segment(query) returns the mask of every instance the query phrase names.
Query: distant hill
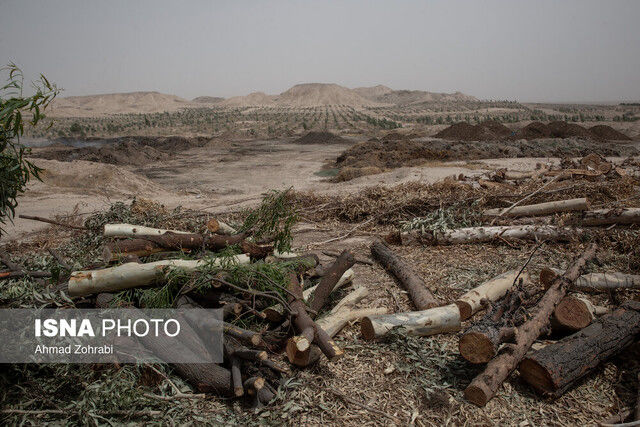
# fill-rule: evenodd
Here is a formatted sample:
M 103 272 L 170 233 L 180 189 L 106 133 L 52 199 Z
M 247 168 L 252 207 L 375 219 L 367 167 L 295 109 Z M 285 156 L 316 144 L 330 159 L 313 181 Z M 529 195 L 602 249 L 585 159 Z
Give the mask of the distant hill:
M 438 93 L 415 90 L 393 90 L 385 86 L 380 85 L 372 87 L 365 87 L 353 89 L 362 96 L 372 101 L 385 104 L 406 105 L 417 104 L 429 102 L 441 102 L 478 101 L 475 97 L 458 92 L 452 93 Z
M 274 105 L 274 96 L 266 94 L 262 92 L 254 92 L 246 96 L 238 96 L 229 98 L 221 102 L 221 105 L 230 106 L 242 107 L 247 106 L 251 106 Z
M 214 104 L 219 103 L 225 100 L 225 98 L 221 97 L 204 96 L 200 96 L 193 99 L 192 102 L 198 103 L 209 104 Z
M 310 106 L 339 105 L 360 106 L 367 105 L 376 105 L 376 103 L 359 95 L 353 90 L 336 84 L 314 83 L 299 84 L 278 95 L 267 95 L 261 92 L 255 92 L 246 96 L 229 98 L 223 102 L 223 105 L 232 106 L 250 106 L 269 105 L 303 107 Z
M 126 113 L 149 113 L 169 111 L 173 111 L 190 106 L 190 102 L 174 95 L 163 94 L 158 92 L 132 92 L 130 93 L 121 93 L 66 97 L 56 98 L 49 109 L 49 115 L 55 117 L 86 117 Z

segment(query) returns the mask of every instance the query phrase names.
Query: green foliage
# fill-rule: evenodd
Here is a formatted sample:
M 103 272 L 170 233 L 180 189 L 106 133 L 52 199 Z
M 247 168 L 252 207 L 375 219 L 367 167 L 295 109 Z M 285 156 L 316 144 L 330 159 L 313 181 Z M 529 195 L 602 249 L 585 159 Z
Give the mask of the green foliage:
M 43 75 L 32 85 L 36 93 L 26 98 L 23 94 L 24 77 L 21 71 L 15 64 L 10 64 L 1 70 L 8 73 L 7 83 L 0 88 L 0 226 L 5 223 L 7 218 L 12 219 L 15 215 L 18 195 L 24 192 L 26 186 L 31 176 L 39 178 L 40 169 L 24 158 L 30 150 L 19 142 L 24 132 L 24 122 L 23 113 L 27 113 L 31 116 L 28 122 L 34 127 L 44 116 L 43 111 L 57 94 L 59 92 L 55 85 L 51 84 Z
M 403 221 L 400 223 L 402 231 L 408 231 L 419 230 L 422 234 L 426 231 L 444 231 L 457 228 L 473 226 L 480 223 L 477 212 L 475 210 L 473 204 L 470 208 L 463 209 L 458 205 L 454 205 L 446 208 L 440 208 L 431 212 L 427 215 L 423 217 L 418 217 L 408 221 Z
M 264 237 L 272 237 L 275 249 L 281 252 L 290 251 L 293 237 L 292 236 L 291 230 L 297 219 L 297 213 L 293 204 L 287 198 L 289 190 L 282 191 L 272 190 L 264 197 L 260 206 L 253 210 L 248 211 L 243 226 L 242 224 L 241 231 L 246 232 L 251 232 L 255 239 L 259 240 Z

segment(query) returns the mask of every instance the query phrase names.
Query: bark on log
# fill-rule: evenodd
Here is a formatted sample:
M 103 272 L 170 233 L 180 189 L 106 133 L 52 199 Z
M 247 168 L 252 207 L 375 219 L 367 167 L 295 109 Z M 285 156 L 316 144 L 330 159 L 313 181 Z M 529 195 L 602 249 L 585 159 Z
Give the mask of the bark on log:
M 16 270 L 0 270 L 0 280 L 5 279 L 11 279 L 27 277 L 36 278 L 46 278 L 51 277 L 51 272 L 47 271 L 38 271 Z
M 285 312 L 285 308 L 281 304 L 277 304 L 267 308 L 263 312 L 265 315 L 267 320 L 274 322 L 281 322 L 284 318 Z M 351 268 L 344 272 L 342 276 L 332 290 L 335 291 L 341 288 L 345 285 L 352 282 L 355 274 Z M 308 288 L 303 291 L 303 297 L 305 301 L 308 301 L 313 294 L 317 287 L 317 284 L 315 286 Z
M 517 226 L 488 226 L 463 228 L 455 230 L 430 232 L 420 236 L 419 239 L 432 244 L 459 244 L 488 242 L 496 240 L 527 240 L 568 241 L 582 233 L 582 230 L 546 225 L 521 225 Z
M 460 313 L 458 308 L 454 303 L 450 305 L 428 309 L 423 311 L 417 311 L 365 317 L 361 321 L 361 333 L 365 339 L 370 340 L 382 338 L 392 330 L 401 326 L 408 335 L 421 336 L 427 336 L 442 333 L 457 331 L 460 329 Z
M 606 209 L 594 210 L 585 212 L 580 222 L 583 226 L 592 226 L 616 224 L 640 224 L 640 208 L 615 208 L 611 209 Z
M 400 283 L 409 294 L 410 298 L 415 306 L 419 310 L 426 310 L 430 308 L 437 307 L 439 303 L 427 287 L 425 283 L 422 279 L 411 267 L 406 261 L 394 252 L 386 245 L 381 241 L 374 241 L 371 247 L 371 252 L 374 258 L 378 260 L 385 269 L 398 279 Z
M 166 260 L 143 264 L 129 263 L 100 270 L 78 271 L 72 273 L 68 283 L 68 291 L 70 296 L 83 296 L 105 292 L 113 292 L 138 287 L 146 286 L 163 277 L 166 269 L 179 268 L 191 272 L 206 265 L 207 261 L 195 260 L 178 260 Z M 247 255 L 238 255 L 234 257 L 235 262 L 242 264 L 251 262 Z M 213 261 L 219 264 L 218 260 Z
M 627 289 L 640 289 L 640 275 L 634 275 L 617 272 L 611 272 L 609 273 L 591 273 L 581 276 L 572 284 L 571 289 L 580 292 L 592 293 L 613 291 Z M 548 288 L 555 278 L 559 274 L 559 270 L 554 268 L 543 268 L 540 273 L 540 281 L 544 288 Z
M 595 319 L 597 315 L 605 314 L 608 310 L 604 307 L 595 306 L 587 299 L 581 296 L 569 295 L 562 299 L 554 311 L 552 318 L 552 326 L 554 331 L 574 333 L 590 325 Z
M 483 301 L 496 301 L 503 297 L 515 284 L 517 278 L 523 282 L 528 281 L 530 277 L 525 273 L 519 274 L 521 270 L 512 270 L 495 277 L 461 296 L 455 303 L 458 307 L 460 311 L 460 316 L 462 321 L 467 320 L 481 308 Z
M 535 352 L 524 359 L 519 366 L 519 371 L 523 379 L 539 392 L 559 396 L 571 387 L 579 379 L 594 369 L 602 362 L 618 353 L 634 342 L 640 332 L 640 302 L 634 301 L 628 301 L 612 312 L 580 331 L 555 343 Z
M 349 251 L 345 250 L 340 255 L 332 264 L 321 278 L 310 300 L 309 307 L 313 313 L 311 313 L 311 317 L 315 318 L 319 312 L 325 305 L 331 292 L 333 291 L 343 274 L 355 264 L 355 258 Z
M 286 352 L 290 362 L 298 366 L 307 366 L 309 362 L 309 358 L 311 351 L 311 343 L 315 343 L 330 360 L 343 355 L 342 351 L 327 334 L 327 333 L 314 322 L 307 312 L 303 297 L 302 289 L 296 275 L 291 273 L 290 277 L 289 290 L 291 294 L 289 298 L 289 304 L 292 310 L 293 318 L 293 323 L 299 335 L 293 337 L 288 340 L 286 348 Z
M 564 200 L 528 205 L 514 207 L 511 211 L 507 212 L 502 216 L 509 217 L 534 216 L 546 215 L 563 212 L 586 211 L 588 207 L 586 198 L 576 198 L 574 199 Z M 505 209 L 501 208 L 497 208 L 495 209 L 489 209 L 484 211 L 484 215 L 489 216 L 495 216 L 500 214 Z
M 550 317 L 555 307 L 565 295 L 569 284 L 578 278 L 581 270 L 589 260 L 595 256 L 597 246 L 592 244 L 571 266 L 564 275 L 556 279 L 539 302 L 534 312 L 533 317 L 518 328 L 515 337 L 515 343 L 488 363 L 484 372 L 477 376 L 465 390 L 465 399 L 479 406 L 484 406 L 495 394 L 504 381 L 516 367 L 523 358 L 533 343 L 548 325 Z

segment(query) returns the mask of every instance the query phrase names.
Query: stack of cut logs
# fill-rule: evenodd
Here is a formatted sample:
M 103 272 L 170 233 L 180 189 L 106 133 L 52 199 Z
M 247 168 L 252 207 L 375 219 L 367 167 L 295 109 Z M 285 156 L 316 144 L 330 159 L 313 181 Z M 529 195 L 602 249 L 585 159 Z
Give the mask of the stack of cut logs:
M 275 388 L 269 381 L 278 382 L 281 375 L 291 369 L 275 359 L 283 348 L 289 362 L 298 367 L 306 367 L 318 361 L 323 355 L 332 360 L 341 357 L 344 353 L 332 339 L 346 324 L 362 317 L 387 313 L 385 308 L 354 309 L 368 294 L 366 287 L 356 287 L 322 317 L 317 317 L 326 307 L 331 293 L 352 282 L 355 273 L 351 268 L 357 261 L 348 250 L 336 255 L 335 261 L 327 265 L 320 265 L 318 255 L 277 254 L 272 247 L 253 243 L 247 234 L 237 233 L 227 225 L 211 220 L 208 225 L 209 232 L 205 235 L 126 224 L 106 224 L 103 235 L 112 239 L 104 248 L 105 264 L 120 261 L 117 265 L 104 268 L 72 272 L 67 283 L 63 283 L 59 288 L 73 298 L 82 298 L 84 302 L 103 308 L 117 304 L 113 294 L 128 289 L 162 285 L 169 270 L 177 269 L 194 274 L 208 262 L 204 260 L 166 259 L 141 264 L 140 258 L 154 254 L 161 258 L 174 255 L 176 251 L 218 250 L 237 244 L 245 253 L 233 256 L 235 265 L 257 262 L 270 262 L 275 263 L 298 258 L 300 269 L 290 274 L 288 287 L 284 290 L 285 298 L 274 293 L 241 288 L 226 281 L 223 275 L 214 279 L 210 291 L 203 293 L 184 289 L 176 302 L 176 308 L 223 308 L 224 360 L 223 364 L 172 364 L 174 370 L 201 392 L 213 392 L 223 396 L 249 396 L 253 407 L 261 407 L 275 397 Z M 189 351 L 204 355 L 208 350 L 203 339 L 192 338 L 180 349 L 158 340 L 142 340 L 142 344 L 162 359 L 171 359 L 171 353 Z M 234 325 L 234 319 L 249 314 L 260 320 L 269 321 L 271 326 L 258 331 L 247 330 Z M 200 331 L 212 325 L 198 325 L 199 319 L 188 318 L 189 323 Z M 318 284 L 305 290 L 301 281 L 315 279 Z M 9 265 L 15 272 L 20 270 L 18 266 Z

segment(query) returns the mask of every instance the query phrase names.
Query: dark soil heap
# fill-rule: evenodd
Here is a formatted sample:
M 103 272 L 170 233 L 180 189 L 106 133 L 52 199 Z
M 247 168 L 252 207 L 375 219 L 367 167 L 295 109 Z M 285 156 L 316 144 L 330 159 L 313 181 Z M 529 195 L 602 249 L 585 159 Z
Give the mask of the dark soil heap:
M 293 141 L 293 143 L 300 144 L 347 144 L 352 142 L 342 137 L 329 132 L 324 131 L 322 132 L 311 132 Z
M 118 165 L 126 165 L 141 166 L 153 162 L 168 159 L 172 153 L 183 151 L 191 148 L 205 145 L 210 139 L 200 137 L 196 138 L 188 138 L 175 136 L 167 137 L 153 137 L 144 136 L 140 137 L 126 137 L 101 140 L 102 145 L 76 148 L 65 145 L 69 140 L 62 140 L 51 146 L 36 150 L 32 153 L 32 157 L 63 161 L 83 160 Z
M 497 140 L 509 136 L 512 132 L 510 129 L 496 121 L 488 120 L 477 125 L 473 125 L 463 122 L 454 124 L 436 134 L 435 137 L 444 139 L 470 141 L 478 141 Z
M 436 134 L 435 137 L 449 140 L 472 141 L 492 141 L 508 139 L 513 140 L 524 139 L 529 140 L 543 138 L 579 138 L 598 141 L 621 140 L 632 140 L 627 136 L 606 125 L 597 125 L 588 129 L 577 124 L 560 121 L 556 121 L 546 124 L 536 121 L 532 122 L 516 132 L 497 122 L 489 120 L 476 125 L 471 125 L 464 122 L 454 124 Z

